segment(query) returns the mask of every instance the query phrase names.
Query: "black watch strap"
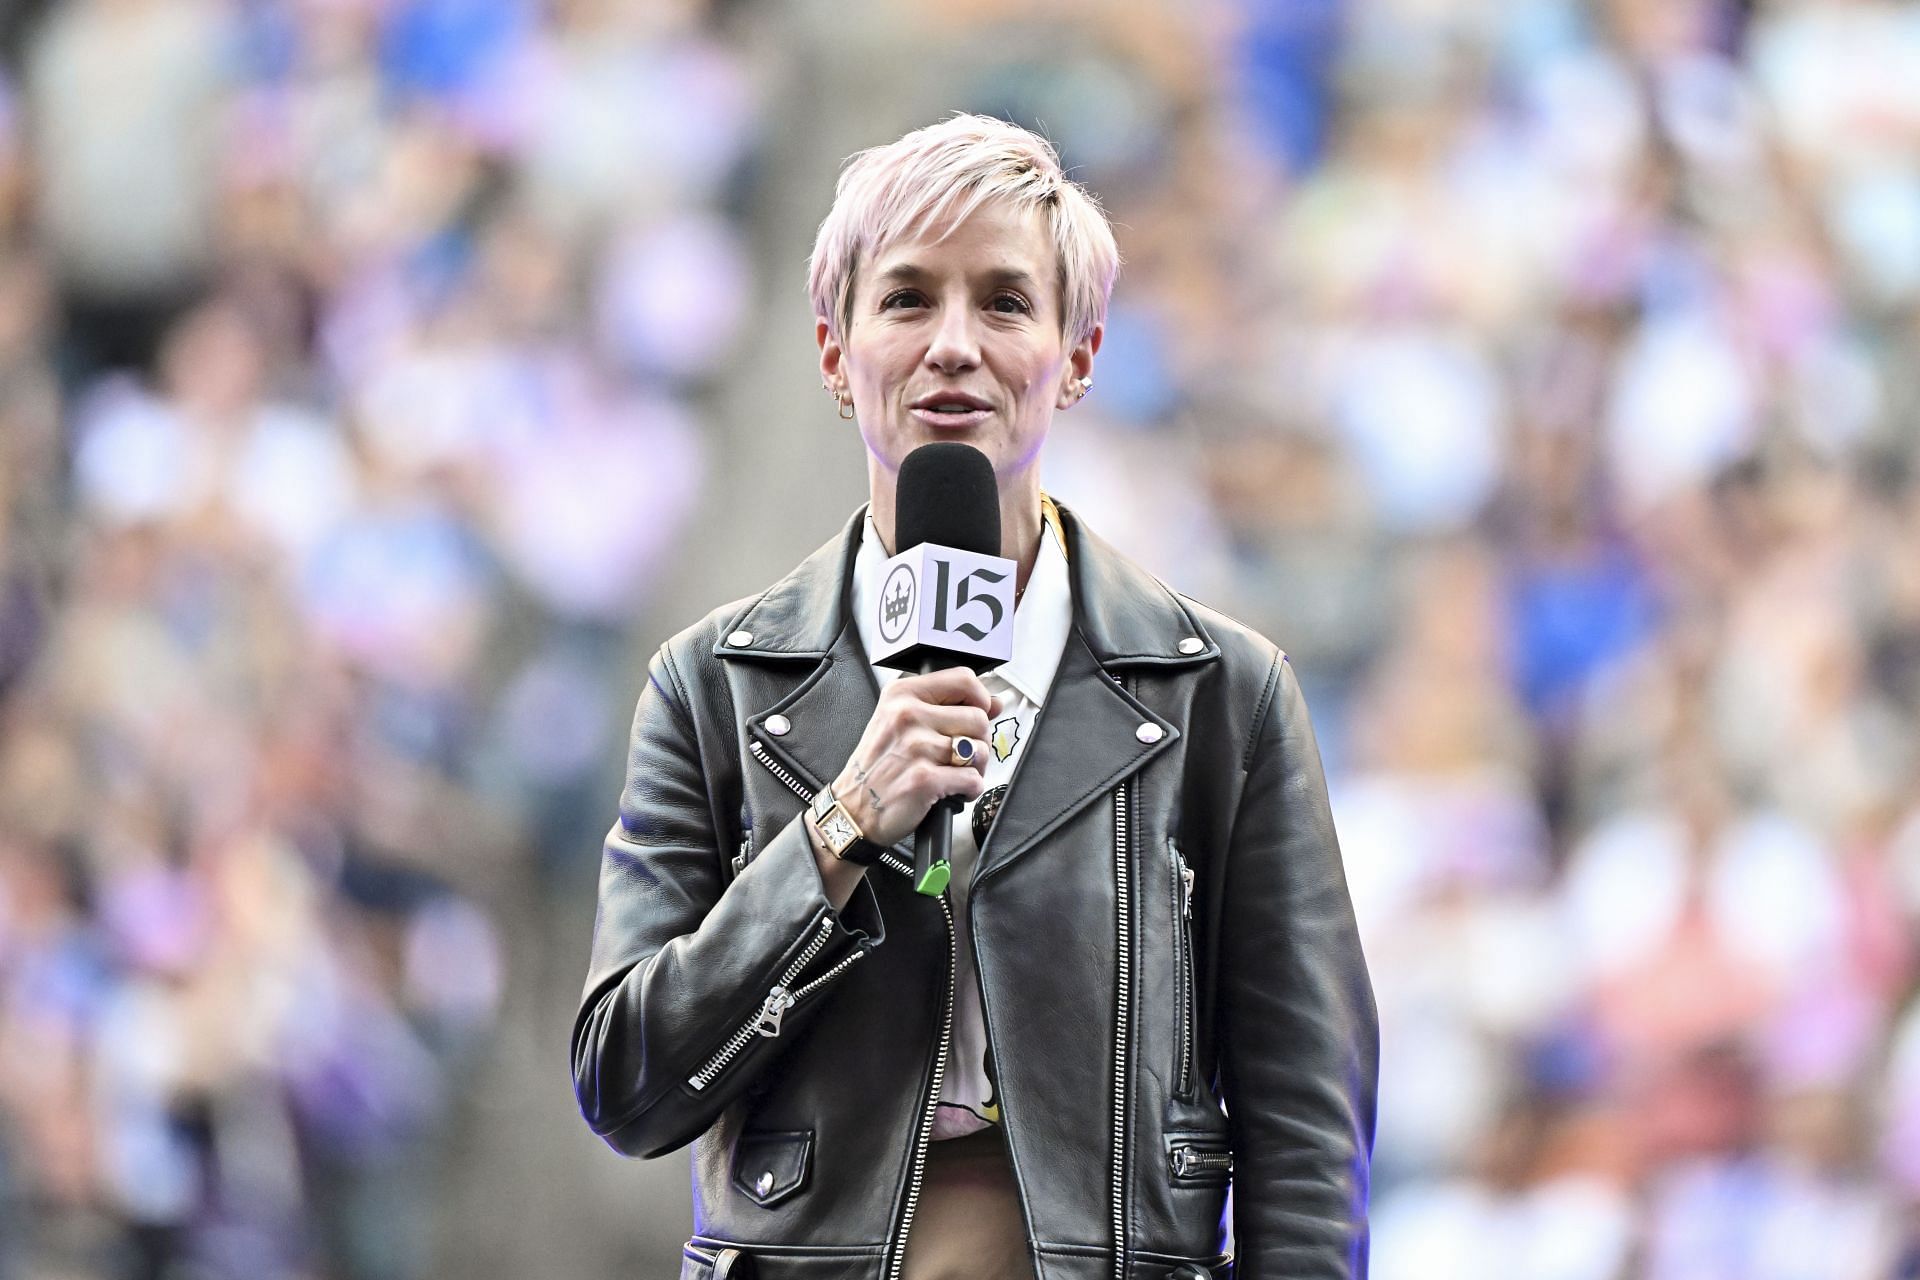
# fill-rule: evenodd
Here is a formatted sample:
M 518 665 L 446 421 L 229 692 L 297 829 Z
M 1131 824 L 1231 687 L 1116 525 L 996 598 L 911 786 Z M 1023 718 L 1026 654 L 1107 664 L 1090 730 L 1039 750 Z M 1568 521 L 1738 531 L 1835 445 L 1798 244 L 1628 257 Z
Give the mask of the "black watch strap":
M 878 861 L 883 851 L 882 847 L 862 837 L 856 839 L 838 855 L 840 860 L 868 867 Z

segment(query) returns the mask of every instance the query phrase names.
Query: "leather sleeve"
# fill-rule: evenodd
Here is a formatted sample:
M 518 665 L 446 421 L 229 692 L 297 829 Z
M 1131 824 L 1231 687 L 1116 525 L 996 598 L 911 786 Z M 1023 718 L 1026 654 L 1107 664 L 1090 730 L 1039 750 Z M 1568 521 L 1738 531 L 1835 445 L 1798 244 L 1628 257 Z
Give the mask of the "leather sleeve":
M 697 1090 L 688 1081 L 741 1029 L 753 1023 L 771 988 L 805 959 L 788 985 L 795 988 L 828 971 L 857 948 L 870 949 L 883 941 L 877 899 L 864 878 L 842 912 L 833 912 L 800 818 L 778 831 L 723 891 L 721 843 L 708 790 L 690 710 L 663 652 L 650 665 L 650 679 L 637 704 L 619 816 L 604 843 L 589 973 L 570 1039 L 577 1102 L 591 1129 L 623 1154 L 654 1157 L 676 1150 L 703 1132 L 771 1057 L 773 1048 L 800 1033 L 834 987 L 831 981 L 783 1013 L 778 1037 L 752 1035 L 711 1083 Z M 805 952 L 826 932 L 811 958 Z
M 1234 1151 L 1235 1280 L 1360 1280 L 1367 1274 L 1369 1239 L 1367 1214 L 1378 1068 L 1377 1013 L 1343 870 L 1316 740 L 1291 664 L 1278 657 L 1248 749 L 1246 781 L 1229 846 L 1221 929 L 1220 1007 L 1221 1067 Z

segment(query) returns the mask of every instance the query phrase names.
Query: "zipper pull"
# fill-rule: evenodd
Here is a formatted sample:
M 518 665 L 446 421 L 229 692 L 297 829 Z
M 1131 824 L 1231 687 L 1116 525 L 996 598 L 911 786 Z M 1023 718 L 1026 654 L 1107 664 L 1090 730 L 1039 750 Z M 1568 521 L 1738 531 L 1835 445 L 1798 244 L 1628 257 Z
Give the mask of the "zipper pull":
M 1176 848 L 1175 853 L 1182 882 L 1182 891 L 1181 904 L 1183 917 L 1190 920 L 1195 879 L 1195 873 L 1183 856 Z
M 743 805 L 740 812 L 740 823 L 741 837 L 737 851 L 731 861 L 733 873 L 737 877 L 751 859 L 753 834 L 751 812 Z
M 762 1037 L 773 1038 L 780 1034 L 784 1012 L 793 1005 L 794 999 L 783 986 L 774 985 L 759 1011 L 753 1026 L 754 1031 Z
M 1171 1153 L 1171 1168 L 1176 1176 L 1189 1176 L 1209 1172 L 1226 1172 L 1231 1170 L 1232 1157 L 1230 1152 L 1214 1152 L 1201 1150 L 1190 1145 L 1182 1144 L 1174 1148 Z

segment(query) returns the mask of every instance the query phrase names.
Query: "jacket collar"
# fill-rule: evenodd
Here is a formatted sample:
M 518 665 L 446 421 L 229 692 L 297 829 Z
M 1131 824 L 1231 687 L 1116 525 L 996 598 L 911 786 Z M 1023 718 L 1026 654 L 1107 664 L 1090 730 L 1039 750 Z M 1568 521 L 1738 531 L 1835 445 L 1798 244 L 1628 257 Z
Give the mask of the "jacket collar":
M 1212 661 L 1220 649 L 1201 622 L 1179 597 L 1084 526 L 1069 506 L 1056 502 L 1066 543 L 1075 627 L 1100 665 L 1109 670 L 1133 666 L 1182 666 Z M 724 658 L 819 660 L 826 657 L 849 624 L 852 573 L 868 508 L 863 503 L 835 538 L 824 544 L 756 600 L 723 633 L 713 652 Z

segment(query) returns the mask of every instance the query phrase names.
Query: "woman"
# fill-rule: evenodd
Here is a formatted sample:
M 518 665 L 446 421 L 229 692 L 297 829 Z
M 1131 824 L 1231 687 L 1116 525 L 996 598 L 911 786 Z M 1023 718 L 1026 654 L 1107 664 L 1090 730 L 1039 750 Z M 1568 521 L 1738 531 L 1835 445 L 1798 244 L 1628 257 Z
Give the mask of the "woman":
M 823 382 L 866 442 L 871 502 L 836 537 L 764 593 L 723 606 L 661 647 L 637 707 L 619 816 L 605 844 L 591 969 L 571 1042 L 577 1097 L 591 1128 L 622 1153 L 652 1157 L 694 1142 L 696 1234 L 684 1251 L 684 1277 L 1066 1278 L 1239 1276 L 1240 1280 L 1363 1276 L 1377 1050 L 1375 1014 L 1305 705 L 1286 659 L 1262 636 L 1165 588 L 1040 492 L 1038 462 L 1052 416 L 1088 394 L 1118 256 L 1105 218 L 1036 134 L 964 114 L 852 158 L 815 244 L 810 281 Z M 1006 556 L 1018 562 L 1014 659 L 993 671 L 904 676 L 871 666 L 879 567 L 893 550 L 894 478 L 908 451 L 933 440 L 965 440 L 993 463 Z M 961 795 L 948 891 L 923 897 L 910 884 L 910 835 L 936 800 Z M 1221 1213 L 1231 1184 L 1236 1258 L 1222 1254 Z

